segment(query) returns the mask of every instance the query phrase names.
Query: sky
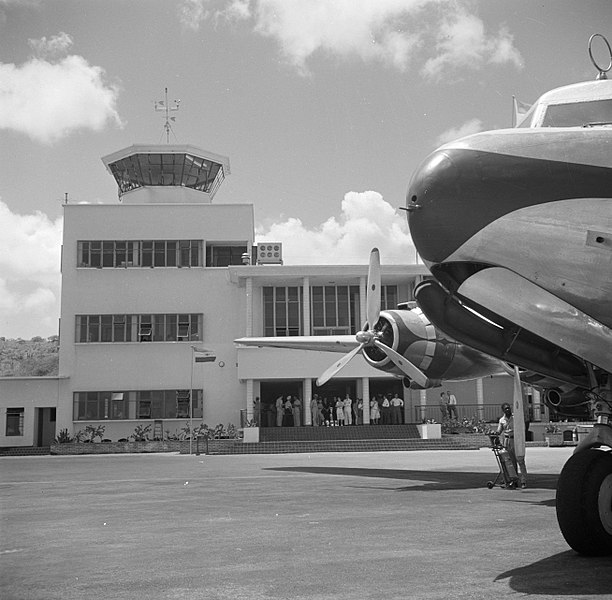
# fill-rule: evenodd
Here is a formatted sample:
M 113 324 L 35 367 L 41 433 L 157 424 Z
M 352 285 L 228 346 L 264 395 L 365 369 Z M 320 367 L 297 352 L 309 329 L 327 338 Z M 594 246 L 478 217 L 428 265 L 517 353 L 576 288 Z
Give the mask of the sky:
M 587 41 L 594 32 L 612 38 L 612 2 L 608 0 L 185 0 L 0 0 L 0 336 L 25 339 L 57 335 L 60 294 L 59 260 L 62 230 L 62 202 L 117 203 L 117 187 L 100 158 L 136 143 L 165 143 L 164 116 L 155 110 L 155 100 L 180 100 L 169 143 L 189 144 L 230 158 L 231 172 L 215 197 L 215 203 L 253 203 L 257 241 L 282 241 L 285 264 L 367 264 L 370 248 L 379 246 L 382 264 L 414 263 L 416 256 L 402 208 L 412 172 L 429 153 L 446 141 L 483 130 L 512 126 L 512 96 L 530 104 L 550 88 L 595 78 L 596 73 L 588 57 Z M 605 47 L 593 48 L 605 63 Z

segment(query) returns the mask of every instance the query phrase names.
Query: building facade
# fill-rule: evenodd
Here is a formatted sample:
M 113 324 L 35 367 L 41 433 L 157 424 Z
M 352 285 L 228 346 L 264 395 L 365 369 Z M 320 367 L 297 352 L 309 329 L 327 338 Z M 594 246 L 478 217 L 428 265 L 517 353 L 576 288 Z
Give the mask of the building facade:
M 236 347 L 233 340 L 247 336 L 340 335 L 355 333 L 365 321 L 367 266 L 283 266 L 280 246 L 261 246 L 259 255 L 254 242 L 254 216 L 251 204 L 213 204 L 214 195 L 229 172 L 229 159 L 192 146 L 166 145 L 134 145 L 102 159 L 118 185 L 119 201 L 102 204 L 65 204 L 61 267 L 62 283 L 58 378 L 0 379 L 0 443 L 1 447 L 47 445 L 62 429 L 73 435 L 87 426 L 104 426 L 105 439 L 129 439 L 136 429 L 151 425 L 151 434 L 174 435 L 195 423 L 240 425 L 241 417 L 251 418 L 256 402 L 266 420 L 266 409 L 280 395 L 299 396 L 307 407 L 313 394 L 366 398 L 379 393 L 397 393 L 404 398 L 404 422 L 418 421 L 426 416 L 423 406 L 437 406 L 439 389 L 421 391 L 404 388 L 402 380 L 374 369 L 359 356 L 320 390 L 314 380 L 338 358 L 338 354 L 267 348 Z M 382 266 L 382 308 L 395 308 L 397 303 L 412 300 L 414 286 L 428 273 L 423 265 Z M 472 404 L 497 404 L 512 396 L 512 383 L 509 376 L 452 385 L 459 399 Z M 304 410 L 304 424 L 310 424 L 309 410 Z

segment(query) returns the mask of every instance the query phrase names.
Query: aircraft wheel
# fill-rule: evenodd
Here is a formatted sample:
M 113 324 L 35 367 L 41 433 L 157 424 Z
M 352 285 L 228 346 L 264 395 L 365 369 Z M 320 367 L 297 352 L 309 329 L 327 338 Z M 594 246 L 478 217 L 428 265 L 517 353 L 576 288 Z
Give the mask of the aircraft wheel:
M 492 489 L 494 487 L 494 483 L 492 481 L 488 481 L 487 484 L 488 489 Z
M 612 452 L 593 449 L 588 449 L 572 455 L 563 468 L 557 484 L 556 503 L 557 518 L 562 534 L 569 545 L 578 553 L 589 556 L 602 556 L 612 554 Z

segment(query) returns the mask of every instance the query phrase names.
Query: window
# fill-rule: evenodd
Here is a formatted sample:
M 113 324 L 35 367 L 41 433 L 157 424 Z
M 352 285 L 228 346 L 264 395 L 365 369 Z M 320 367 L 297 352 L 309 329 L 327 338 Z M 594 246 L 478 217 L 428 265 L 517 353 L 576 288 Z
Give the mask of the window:
M 612 98 L 595 101 L 575 102 L 548 106 L 542 123 L 542 127 L 581 127 L 591 125 L 603 124 L 612 125 Z
M 343 335 L 353 333 L 361 327 L 359 321 L 360 313 L 359 286 L 312 286 L 311 291 L 311 310 L 313 335 Z
M 303 304 L 301 287 L 263 287 L 264 317 L 264 335 L 269 336 L 296 336 L 301 335 L 303 330 L 302 317 Z
M 382 285 L 381 288 L 381 310 L 396 310 L 398 303 L 398 289 L 396 285 Z
M 226 267 L 230 265 L 242 265 L 242 255 L 247 252 L 247 244 L 207 244 L 206 249 L 206 267 Z
M 138 241 L 111 240 L 107 241 L 77 241 L 77 266 L 83 268 L 117 268 L 140 267 L 198 267 L 203 265 L 202 252 L 203 242 L 199 240 L 146 240 Z
M 137 341 L 142 342 L 159 342 L 198 341 L 202 339 L 202 330 L 203 314 L 179 314 L 129 315 L 120 314 L 116 315 L 76 315 L 75 341 L 79 343 L 112 343 Z
M 78 421 L 93 420 L 161 419 L 182 419 L 190 417 L 190 390 L 145 390 L 129 392 L 114 392 L 102 391 L 74 392 L 73 418 Z M 203 414 L 203 390 L 193 390 L 193 416 L 200 419 Z M 23 409 L 9 409 L 9 411 L 16 411 L 21 410 L 23 415 Z M 21 416 L 21 427 L 23 431 L 23 416 Z M 7 433 L 10 423 L 7 419 Z
M 6 419 L 6 436 L 24 436 L 24 408 L 7 408 Z

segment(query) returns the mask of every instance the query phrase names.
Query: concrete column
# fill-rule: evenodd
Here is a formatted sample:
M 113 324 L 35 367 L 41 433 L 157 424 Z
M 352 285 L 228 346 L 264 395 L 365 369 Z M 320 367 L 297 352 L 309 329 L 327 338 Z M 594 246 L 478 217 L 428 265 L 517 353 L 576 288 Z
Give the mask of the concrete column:
M 412 421 L 411 404 L 410 400 L 411 392 L 410 387 L 406 386 L 403 378 L 402 382 L 403 390 L 403 398 L 404 404 L 403 408 L 404 418 L 404 422 L 405 424 L 413 422 Z
M 484 403 L 483 380 L 481 377 L 476 380 L 476 393 L 478 408 L 477 407 L 478 420 L 484 420 Z
M 246 413 L 248 421 L 253 419 L 253 412 L 254 390 L 254 382 L 251 378 L 246 381 Z
M 426 413 L 427 401 L 427 395 L 426 390 L 419 390 L 420 400 L 420 417 L 419 421 L 422 422 L 427 419 L 426 418 L 427 412 Z
M 308 378 L 303 381 L 303 397 L 302 401 L 303 417 L 303 424 L 308 426 L 312 425 L 312 418 L 311 411 L 310 407 L 312 398 L 312 379 Z
M 370 393 L 369 378 L 365 377 L 362 380 L 362 388 L 363 410 L 363 424 L 370 424 Z
M 302 316 L 303 324 L 303 335 L 311 335 L 311 314 L 310 291 L 310 282 L 309 277 L 304 277 L 302 289 L 303 289 L 303 312 Z
M 246 337 L 253 337 L 253 281 L 251 277 L 247 277 L 245 285 L 246 285 L 246 331 L 245 333 Z

